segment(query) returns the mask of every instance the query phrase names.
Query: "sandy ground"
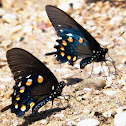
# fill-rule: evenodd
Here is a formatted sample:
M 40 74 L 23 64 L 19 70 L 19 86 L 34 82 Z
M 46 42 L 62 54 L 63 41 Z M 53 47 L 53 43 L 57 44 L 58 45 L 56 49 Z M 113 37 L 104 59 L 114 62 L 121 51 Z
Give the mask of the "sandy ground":
M 64 98 L 55 100 L 53 108 L 51 110 L 51 102 L 48 103 L 40 109 L 39 113 L 35 115 L 31 115 L 31 110 L 26 113 L 24 118 L 19 118 L 8 110 L 6 112 L 0 113 L 0 126 L 11 126 L 20 125 L 24 126 L 28 125 L 32 125 L 65 126 L 75 126 L 81 121 L 89 118 L 98 120 L 101 126 L 114 126 L 114 119 L 118 109 L 121 107 L 126 107 L 126 74 L 122 74 L 126 72 L 126 33 L 120 36 L 120 34 L 124 32 L 126 28 L 126 5 L 125 0 L 115 2 L 109 1 L 90 1 L 86 2 L 81 0 L 73 0 L 73 9 L 70 5 L 71 1 L 55 1 L 52 4 L 51 0 L 46 1 L 24 0 L 12 0 L 10 4 L 3 0 L 3 5 L 0 9 L 0 77 L 0 110 L 5 106 L 10 104 L 11 100 L 10 95 L 13 91 L 14 82 L 13 77 L 6 61 L 6 51 L 11 48 L 16 47 L 25 49 L 41 60 L 55 75 L 59 81 L 64 80 L 67 84 L 62 93 L 64 95 L 71 95 L 70 99 L 64 100 Z M 58 37 L 47 16 L 44 8 L 46 4 L 50 4 L 57 5 L 64 10 L 69 14 L 79 23 L 92 34 L 101 45 L 109 49 L 109 54 L 115 62 L 116 67 L 120 71 L 116 77 L 114 74 L 114 69 L 112 64 L 109 61 L 107 65 L 103 63 L 102 68 L 100 63 L 93 63 L 88 65 L 79 74 L 80 70 L 76 67 L 79 63 L 79 61 L 75 62 L 75 66 L 71 66 L 66 64 L 59 65 L 58 61 L 56 61 L 54 56 L 45 57 L 44 54 L 56 50 L 52 47 L 57 43 L 55 41 Z M 67 106 L 67 100 L 71 106 Z M 110 68 L 111 74 L 108 73 Z M 91 73 L 92 69 L 93 64 L 93 72 Z M 105 58 L 110 59 L 108 56 Z M 88 78 L 90 74 L 92 75 Z

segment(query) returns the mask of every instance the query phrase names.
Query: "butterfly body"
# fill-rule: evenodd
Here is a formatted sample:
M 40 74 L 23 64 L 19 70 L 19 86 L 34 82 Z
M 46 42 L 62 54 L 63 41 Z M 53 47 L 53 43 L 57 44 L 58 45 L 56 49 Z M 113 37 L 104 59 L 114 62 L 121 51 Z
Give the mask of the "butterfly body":
M 49 5 L 46 6 L 46 11 L 49 18 L 52 24 L 57 32 L 57 35 L 61 38 L 55 41 L 59 42 L 57 43 L 59 44 L 53 47 L 57 49 L 57 51 L 55 52 L 48 53 L 45 55 L 50 55 L 54 54 L 58 55 L 56 59 L 62 63 L 64 63 L 68 61 L 71 65 L 72 64 L 77 60 L 81 58 L 82 58 L 82 61 L 80 63 L 80 68 L 83 68 L 88 64 L 94 61 L 97 62 L 105 61 L 105 56 L 108 51 L 108 49 L 106 48 L 101 48 L 98 42 L 92 37 L 88 31 L 87 31 L 73 19 L 66 13 L 59 9 L 53 6 Z
M 16 82 L 14 87 L 13 88 L 14 90 L 12 96 L 12 104 L 10 105 L 11 111 L 11 112 L 16 114 L 19 117 L 24 115 L 26 111 L 28 111 L 31 107 L 33 113 L 36 113 L 40 107 L 41 107 L 49 101 L 51 100 L 53 103 L 54 98 L 56 98 L 60 95 L 61 95 L 62 90 L 65 85 L 64 81 L 59 83 L 56 78 L 53 74 L 44 64 L 31 54 L 28 52 L 22 49 L 17 48 L 13 48 L 7 52 L 7 60 L 13 74 Z M 1 110 L 4 111 L 4 110 L 5 109 Z

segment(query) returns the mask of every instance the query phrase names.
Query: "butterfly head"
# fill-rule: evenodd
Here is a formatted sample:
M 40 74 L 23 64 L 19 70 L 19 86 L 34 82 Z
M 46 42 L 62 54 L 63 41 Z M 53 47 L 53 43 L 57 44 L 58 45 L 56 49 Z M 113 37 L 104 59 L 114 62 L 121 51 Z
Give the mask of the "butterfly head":
M 94 56 L 93 55 L 94 59 L 93 57 L 94 61 L 99 62 L 104 61 L 105 60 L 105 56 L 108 51 L 108 49 L 106 48 L 100 48 L 100 50 L 94 51 L 93 50 Z
M 57 96 L 60 96 L 63 88 L 64 88 L 65 84 L 65 82 L 63 81 L 61 81 L 58 86 L 57 89 Z
M 108 51 L 108 49 L 106 48 L 102 48 L 102 59 L 105 59 L 105 56 Z

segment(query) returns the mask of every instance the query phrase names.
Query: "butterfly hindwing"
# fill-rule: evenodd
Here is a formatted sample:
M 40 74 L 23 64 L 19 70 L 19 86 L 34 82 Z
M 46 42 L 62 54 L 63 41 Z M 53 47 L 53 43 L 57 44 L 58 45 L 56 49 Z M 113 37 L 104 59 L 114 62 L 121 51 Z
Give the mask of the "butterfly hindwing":
M 90 55 L 91 52 L 90 51 L 88 48 L 87 43 L 87 41 L 83 39 L 76 35 L 70 34 L 66 34 L 66 35 L 61 37 L 63 38 L 56 41 L 60 44 L 59 45 L 54 47 L 57 49 L 57 60 L 58 60 L 62 63 L 69 61 L 71 64 L 71 62 L 75 62 L 76 60 L 80 58 L 84 58 L 83 55 L 79 54 L 82 52 L 78 51 L 78 47 L 79 48 L 85 47 L 85 51 L 86 49 L 89 51 L 84 54 L 88 53 L 86 54 L 89 55 Z

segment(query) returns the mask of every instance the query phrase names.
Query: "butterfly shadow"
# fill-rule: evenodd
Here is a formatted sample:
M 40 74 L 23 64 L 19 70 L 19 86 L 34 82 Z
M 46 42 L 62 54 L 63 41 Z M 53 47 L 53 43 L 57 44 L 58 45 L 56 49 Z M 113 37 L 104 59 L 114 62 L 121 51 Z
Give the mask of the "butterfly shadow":
M 80 78 L 67 78 L 66 80 L 68 81 L 66 85 L 67 85 L 67 86 L 76 84 L 84 80 Z
M 62 111 L 63 110 L 64 110 L 69 107 L 68 105 L 64 107 L 61 107 L 63 108 L 58 107 L 44 111 L 40 112 L 41 113 L 31 114 L 29 115 L 24 117 L 25 122 L 24 120 L 23 124 L 19 125 L 20 126 L 29 126 L 27 125 L 34 123 L 32 122 L 38 121 L 44 119 L 46 119 L 46 117 L 50 117 L 53 113 Z

